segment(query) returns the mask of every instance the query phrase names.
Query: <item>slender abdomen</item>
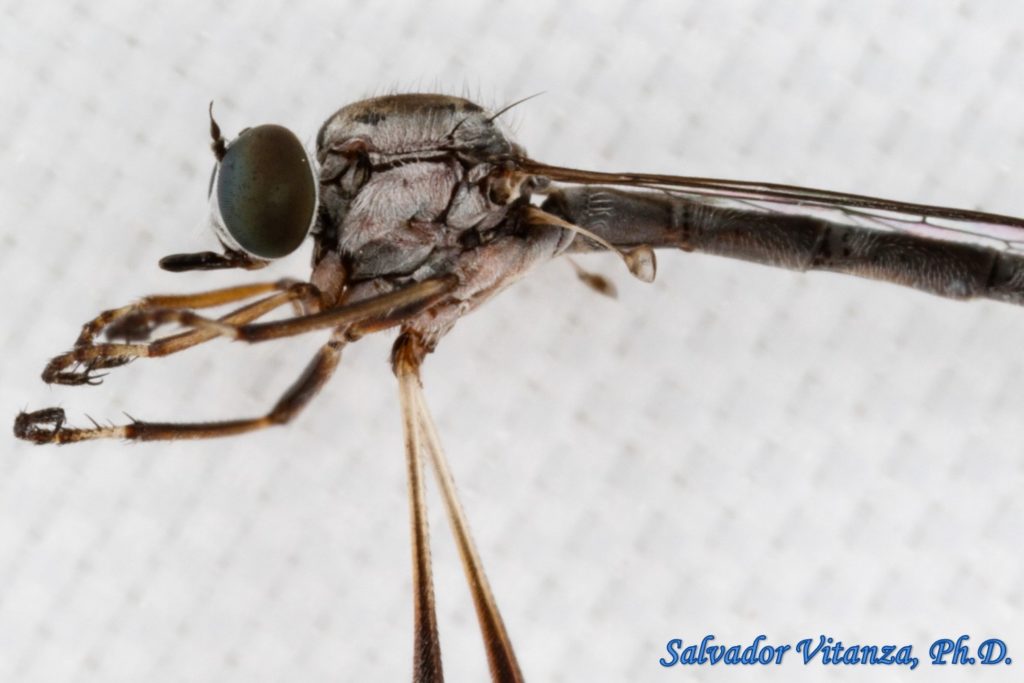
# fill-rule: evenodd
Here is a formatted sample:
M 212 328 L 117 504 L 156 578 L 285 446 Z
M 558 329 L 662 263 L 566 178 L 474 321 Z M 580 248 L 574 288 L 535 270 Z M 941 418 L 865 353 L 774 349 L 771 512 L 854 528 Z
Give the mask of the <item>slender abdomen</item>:
M 800 271 L 817 270 L 840 272 L 899 284 L 949 298 L 964 299 L 982 297 L 1024 305 L 1024 257 L 973 244 L 947 241 L 894 231 L 878 230 L 812 217 L 768 212 L 763 210 L 715 206 L 686 197 L 663 192 L 588 186 L 560 189 L 548 196 L 542 208 L 601 236 L 613 244 L 624 247 L 645 244 L 655 247 L 670 247 L 719 255 Z M 597 247 L 593 243 L 578 239 L 580 251 Z

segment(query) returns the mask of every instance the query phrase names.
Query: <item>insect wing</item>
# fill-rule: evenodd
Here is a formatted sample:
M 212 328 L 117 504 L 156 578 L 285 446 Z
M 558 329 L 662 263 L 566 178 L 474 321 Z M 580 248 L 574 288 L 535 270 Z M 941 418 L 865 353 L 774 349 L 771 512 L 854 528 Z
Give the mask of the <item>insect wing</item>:
M 979 245 L 1007 252 L 1024 253 L 1024 219 L 985 212 L 896 201 L 868 196 L 779 184 L 669 175 L 629 173 L 607 173 L 553 166 L 527 159 L 519 163 L 522 170 L 560 182 L 587 185 L 597 184 L 660 191 L 724 209 L 731 207 L 797 216 L 806 216 L 873 230 L 897 232 L 938 240 Z

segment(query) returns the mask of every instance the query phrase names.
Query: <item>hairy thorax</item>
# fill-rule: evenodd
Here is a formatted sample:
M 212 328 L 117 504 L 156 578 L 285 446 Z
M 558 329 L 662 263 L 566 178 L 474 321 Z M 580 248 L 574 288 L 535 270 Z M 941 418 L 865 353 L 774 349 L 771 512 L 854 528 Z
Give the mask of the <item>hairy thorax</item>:
M 506 219 L 509 207 L 519 196 L 518 190 L 495 193 L 494 181 L 501 162 L 520 150 L 504 136 L 486 111 L 468 100 L 440 95 L 403 95 L 369 99 L 345 106 L 325 122 L 317 138 L 317 155 L 320 166 L 321 213 L 317 225 L 318 256 L 335 251 L 344 263 L 350 282 L 381 277 L 417 279 L 443 270 L 468 245 L 495 238 L 492 232 Z
M 524 275 L 529 269 L 560 254 L 573 239 L 565 230 L 530 224 L 530 192 L 541 181 L 519 170 L 516 162 L 526 154 L 499 130 L 493 115 L 474 103 L 457 97 L 417 94 L 371 98 L 344 107 L 327 120 L 317 136 L 320 206 L 316 224 L 313 282 L 330 302 L 342 296 L 349 302 L 437 276 L 456 276 L 459 285 L 444 304 L 435 307 L 421 320 L 411 321 L 406 327 L 418 330 L 428 342 L 439 338 L 464 314 Z

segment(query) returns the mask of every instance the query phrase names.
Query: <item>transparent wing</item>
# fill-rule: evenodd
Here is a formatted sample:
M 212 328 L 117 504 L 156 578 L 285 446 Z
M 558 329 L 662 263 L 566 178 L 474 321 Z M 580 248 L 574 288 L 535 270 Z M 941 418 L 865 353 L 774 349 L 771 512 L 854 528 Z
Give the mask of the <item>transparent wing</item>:
M 694 177 L 636 173 L 606 173 L 548 165 L 531 159 L 521 159 L 516 163 L 521 170 L 560 182 L 587 185 L 595 184 L 659 190 L 723 209 L 736 208 L 788 215 L 812 217 L 867 229 L 897 232 L 931 239 L 977 245 L 1024 255 L 1024 219 L 977 211 L 904 202 L 860 195 L 779 184 Z

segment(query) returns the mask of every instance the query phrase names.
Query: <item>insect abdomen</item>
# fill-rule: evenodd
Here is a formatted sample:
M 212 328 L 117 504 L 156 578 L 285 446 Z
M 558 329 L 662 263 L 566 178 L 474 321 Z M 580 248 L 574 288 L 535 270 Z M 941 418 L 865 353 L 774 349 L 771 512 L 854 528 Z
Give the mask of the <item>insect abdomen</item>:
M 573 187 L 551 193 L 542 208 L 599 235 L 617 246 L 626 247 L 644 244 L 656 247 L 670 247 L 725 256 L 799 271 L 825 270 L 892 282 L 949 298 L 964 299 L 982 297 L 1024 305 L 1024 260 L 1022 256 L 979 245 L 947 241 L 901 232 L 878 230 L 812 217 L 776 213 L 757 208 L 715 206 L 688 197 L 653 191 L 631 191 L 602 187 Z M 583 240 L 579 250 L 592 248 Z

